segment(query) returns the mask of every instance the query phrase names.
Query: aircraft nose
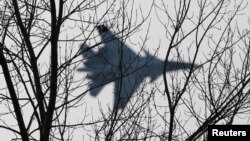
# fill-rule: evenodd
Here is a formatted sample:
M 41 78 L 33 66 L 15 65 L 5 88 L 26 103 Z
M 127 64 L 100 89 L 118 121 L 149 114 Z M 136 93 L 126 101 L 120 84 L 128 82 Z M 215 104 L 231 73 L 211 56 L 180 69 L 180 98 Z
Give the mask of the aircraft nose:
M 103 25 L 97 25 L 96 27 L 97 29 L 100 33 L 107 32 L 109 31 L 107 27 Z

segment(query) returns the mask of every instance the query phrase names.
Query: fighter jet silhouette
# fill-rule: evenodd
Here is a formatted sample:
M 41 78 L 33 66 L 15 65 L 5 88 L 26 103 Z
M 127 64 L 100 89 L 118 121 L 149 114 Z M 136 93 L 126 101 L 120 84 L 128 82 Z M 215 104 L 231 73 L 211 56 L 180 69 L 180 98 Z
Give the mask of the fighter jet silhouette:
M 149 77 L 151 82 L 155 81 L 163 72 L 164 61 L 157 58 L 153 55 L 144 50 L 146 55 L 142 56 L 138 53 L 136 53 L 132 50 L 105 26 L 100 24 L 97 28 L 99 33 L 101 37 L 101 40 L 104 46 L 100 48 L 97 52 L 92 50 L 90 47 L 83 43 L 80 48 L 84 59 L 84 68 L 78 69 L 81 71 L 87 72 L 87 77 L 90 81 L 89 86 L 91 96 L 97 96 L 97 95 L 105 85 L 111 82 L 115 82 L 115 87 L 114 92 L 115 96 L 114 109 L 124 109 L 130 100 L 131 96 L 135 93 L 137 89 L 146 77 Z M 192 64 L 190 63 L 184 63 L 172 61 L 173 62 L 168 62 L 168 67 L 167 65 L 166 71 L 173 71 L 183 69 L 189 69 Z M 194 64 L 194 68 L 198 68 L 198 65 Z

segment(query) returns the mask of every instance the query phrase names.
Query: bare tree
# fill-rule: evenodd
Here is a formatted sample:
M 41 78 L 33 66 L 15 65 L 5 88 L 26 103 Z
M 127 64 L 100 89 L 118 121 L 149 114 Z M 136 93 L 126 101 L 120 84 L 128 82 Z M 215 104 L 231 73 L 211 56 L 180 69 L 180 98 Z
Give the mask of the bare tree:
M 193 73 L 192 68 L 186 72 L 175 72 L 167 74 L 164 73 L 164 97 L 167 97 L 166 106 L 169 109 L 167 113 L 158 113 L 167 127 L 163 133 L 162 140 L 206 140 L 208 125 L 221 124 L 233 124 L 234 117 L 242 115 L 248 114 L 249 98 L 249 67 L 246 66 L 249 58 L 249 29 L 241 29 L 237 23 L 237 19 L 244 10 L 247 4 L 242 1 L 234 2 L 224 0 L 215 2 L 206 0 L 204 1 L 183 1 L 173 2 L 173 9 L 169 9 L 170 5 L 163 1 L 156 5 L 158 13 L 165 12 L 166 20 L 161 17 L 158 18 L 166 30 L 166 35 L 169 45 L 165 60 L 165 70 L 168 66 L 168 61 L 174 58 L 182 61 L 186 56 L 193 63 L 199 61 L 202 65 L 197 73 Z M 187 125 L 192 126 L 191 130 Z M 160 109 L 156 105 L 155 109 Z M 188 52 L 189 55 L 185 56 Z
M 88 113 L 84 113 L 86 107 L 82 106 L 85 103 L 83 98 L 90 89 L 84 89 L 86 86 L 86 74 L 83 74 L 79 80 L 75 74 L 78 66 L 82 64 L 82 58 L 78 57 L 80 54 L 79 45 L 89 42 L 94 42 L 92 48 L 97 48 L 101 43 L 94 39 L 94 35 L 95 27 L 100 24 L 108 24 L 112 27 L 122 30 L 126 39 L 130 35 L 138 30 L 147 17 L 137 15 L 134 17 L 134 2 L 124 1 L 97 1 L 93 0 L 87 1 L 52 1 L 39 1 L 35 0 L 27 1 L 20 1 L 15 0 L 11 1 L 1 1 L 1 40 L 0 61 L 2 70 L 1 75 L 1 80 L 6 79 L 1 88 L 1 100 L 6 106 L 2 105 L 8 112 L 2 112 L 1 123 L 1 127 L 14 133 L 13 140 L 40 140 L 44 141 L 49 140 L 70 140 L 75 129 L 82 128 L 86 126 L 94 125 L 99 122 L 84 121 Z M 72 111 L 78 108 L 84 112 L 80 117 L 80 121 L 72 123 Z M 119 10 L 115 5 L 120 5 Z M 17 123 L 13 125 L 12 121 Z M 126 28 L 126 35 L 124 30 Z
M 120 0 L 104 1 L 100 0 L 70 1 L 43 1 L 35 0 L 13 1 L 2 0 L 0 4 L 0 33 L 1 37 L 0 50 L 1 79 L 0 96 L 1 104 L 0 127 L 14 134 L 11 140 L 39 140 L 43 141 L 54 140 L 72 140 L 78 133 L 90 140 L 206 140 L 208 125 L 219 124 L 233 124 L 238 117 L 243 115 L 248 119 L 249 109 L 249 83 L 250 79 L 249 60 L 249 29 L 242 29 L 237 22 L 237 18 L 241 16 L 247 5 L 244 1 L 233 2 L 228 0 L 213 1 L 205 0 L 201 1 L 181 0 L 172 2 L 161 0 L 153 0 L 148 10 L 136 5 L 136 1 Z M 91 79 L 97 81 L 89 72 L 78 72 L 84 62 L 88 61 L 92 66 L 96 66 L 95 57 L 104 59 L 102 52 L 105 45 L 109 46 L 108 41 L 102 40 L 96 32 L 98 25 L 106 25 L 115 36 L 118 42 L 117 46 L 118 62 L 115 66 L 118 73 L 111 79 L 100 80 L 101 87 L 116 80 L 114 90 L 106 93 L 113 93 L 117 98 L 113 105 L 108 105 L 108 111 L 100 103 L 98 111 L 90 112 L 85 98 L 88 93 L 97 90 L 97 86 L 91 87 Z M 159 43 L 159 47 L 154 49 L 147 47 L 152 26 L 150 19 L 158 21 L 166 34 Z M 142 60 L 147 63 L 146 56 L 156 57 L 161 48 L 167 48 L 162 65 L 157 71 L 154 67 L 150 68 L 146 64 L 134 69 L 129 68 Z M 141 35 L 139 31 L 147 25 L 147 30 L 137 43 L 130 43 L 138 48 L 138 52 L 133 52 L 129 50 L 127 44 L 134 35 Z M 162 83 L 153 83 L 145 78 L 148 74 L 147 70 L 154 74 L 162 73 Z M 120 96 L 124 90 L 125 82 L 131 85 L 129 97 L 122 106 Z M 186 62 L 192 62 L 189 66 L 178 71 L 171 71 L 171 62 L 182 64 Z M 128 61 L 124 60 L 123 51 L 128 51 L 134 58 Z M 79 48 L 83 45 L 89 45 L 84 51 Z M 99 116 L 93 117 L 96 112 L 100 112 Z M 88 53 L 96 56 L 91 58 Z M 132 70 L 127 73 L 126 69 Z M 127 62 L 124 69 L 124 62 Z

